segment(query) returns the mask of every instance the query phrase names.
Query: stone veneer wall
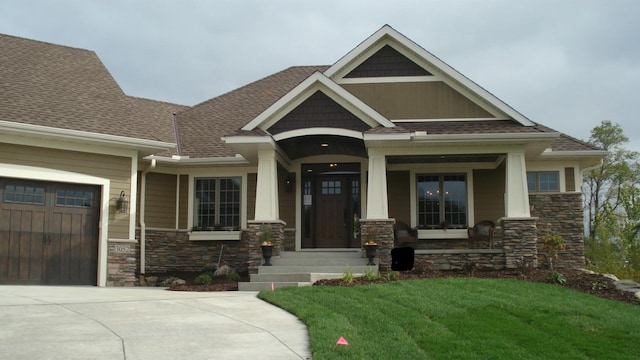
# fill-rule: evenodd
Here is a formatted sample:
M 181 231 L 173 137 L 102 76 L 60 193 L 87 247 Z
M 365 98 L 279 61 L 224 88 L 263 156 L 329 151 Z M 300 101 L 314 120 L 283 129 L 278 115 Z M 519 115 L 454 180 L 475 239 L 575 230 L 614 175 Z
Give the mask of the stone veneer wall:
M 246 272 L 249 258 L 249 243 L 247 233 L 243 231 L 240 240 L 193 241 L 189 240 L 188 231 L 162 230 L 146 230 L 146 273 L 159 273 L 173 271 L 200 271 L 207 267 L 216 266 L 220 257 L 220 265 L 225 264 L 239 272 Z
M 537 218 L 501 218 L 502 234 L 502 242 L 505 253 L 505 267 L 511 269 L 516 268 L 516 262 L 522 259 L 534 267 L 538 267 L 538 258 L 537 243 L 536 226 Z
M 139 270 L 139 245 L 137 241 L 128 241 L 126 240 L 120 241 L 108 240 L 107 270 L 107 277 L 106 286 L 133 286 L 138 285 L 138 279 L 137 274 Z
M 296 251 L 295 242 L 296 229 L 294 228 L 285 228 L 284 231 L 284 251 Z
M 374 240 L 377 244 L 377 255 L 380 270 L 390 270 L 391 266 L 391 251 L 394 246 L 394 236 L 393 227 L 395 223 L 395 219 L 370 220 L 366 219 L 360 219 L 361 233 L 361 237 L 363 241 Z
M 503 250 L 499 249 L 470 249 L 468 250 L 436 250 L 431 253 L 420 253 L 415 255 L 415 259 L 414 268 L 421 270 L 465 270 L 482 269 L 501 270 L 505 268 L 505 254 Z
M 539 193 L 529 195 L 532 216 L 538 217 L 538 226 L 537 233 L 539 238 L 549 232 L 556 233 L 562 236 L 567 245 L 565 250 L 559 252 L 559 258 L 553 262 L 555 267 L 581 268 L 585 266 L 584 245 L 584 222 L 582 208 L 582 193 Z M 540 252 L 540 266 L 547 267 L 546 255 Z
M 280 255 L 281 252 L 284 251 L 285 245 L 285 231 L 284 229 L 285 223 L 280 221 L 276 222 L 250 221 L 248 225 L 247 235 L 248 243 L 249 244 L 246 252 L 248 256 L 248 269 L 249 273 L 253 274 L 257 273 L 259 267 L 262 263 L 263 260 L 261 246 L 261 236 L 266 227 L 270 229 L 273 237 L 272 241 L 274 246 L 272 255 L 275 257 Z

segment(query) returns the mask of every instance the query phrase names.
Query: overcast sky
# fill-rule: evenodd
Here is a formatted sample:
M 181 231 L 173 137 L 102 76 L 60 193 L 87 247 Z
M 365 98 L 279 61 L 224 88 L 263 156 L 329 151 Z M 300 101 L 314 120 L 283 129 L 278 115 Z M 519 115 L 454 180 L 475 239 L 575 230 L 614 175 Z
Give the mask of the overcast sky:
M 591 129 L 605 119 L 620 124 L 630 140 L 628 148 L 640 151 L 640 120 L 635 111 L 640 103 L 640 0 L 407 0 L 367 1 L 330 0 L 314 1 L 251 1 L 231 0 L 217 1 L 103 0 L 0 0 L 0 33 L 18 36 L 95 51 L 125 92 L 129 95 L 189 105 L 196 104 L 293 65 L 331 65 L 385 24 L 390 25 L 532 120 L 584 140 L 588 139 Z

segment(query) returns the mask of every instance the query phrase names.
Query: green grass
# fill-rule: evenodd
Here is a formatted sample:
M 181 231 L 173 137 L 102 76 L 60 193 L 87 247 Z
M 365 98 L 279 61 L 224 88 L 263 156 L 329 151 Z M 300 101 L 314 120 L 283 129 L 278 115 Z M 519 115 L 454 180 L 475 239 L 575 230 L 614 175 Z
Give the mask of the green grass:
M 260 292 L 259 297 L 297 315 L 308 327 L 313 360 L 332 359 L 640 359 L 640 306 L 603 299 L 553 285 L 505 279 L 443 278 L 392 282 L 384 284 L 344 287 L 320 286 L 278 289 L 273 292 Z M 339 346 L 335 343 L 341 335 L 349 342 L 349 346 Z

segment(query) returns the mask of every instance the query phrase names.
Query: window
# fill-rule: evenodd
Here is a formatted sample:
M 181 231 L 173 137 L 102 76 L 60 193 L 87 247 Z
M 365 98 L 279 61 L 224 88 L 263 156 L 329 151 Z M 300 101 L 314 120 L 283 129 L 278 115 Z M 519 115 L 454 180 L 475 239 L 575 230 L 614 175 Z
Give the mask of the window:
M 56 192 L 56 200 L 55 202 L 56 206 L 73 207 L 93 207 L 93 192 L 87 191 L 82 191 L 70 189 L 58 189 Z
M 15 185 L 6 185 L 4 189 L 4 202 L 7 203 L 32 204 L 33 205 L 44 205 L 45 199 L 45 191 L 44 187 L 27 186 Z
M 421 228 L 431 229 L 438 228 L 467 228 L 467 204 L 466 175 L 461 174 L 447 175 L 417 175 L 418 226 Z
M 195 180 L 194 219 L 194 227 L 203 230 L 208 230 L 237 229 L 240 227 L 241 189 L 241 177 L 234 177 L 232 178 L 199 178 Z
M 560 190 L 559 185 L 559 172 L 555 171 L 542 171 L 538 172 L 527 172 L 527 176 L 528 192 L 557 192 Z

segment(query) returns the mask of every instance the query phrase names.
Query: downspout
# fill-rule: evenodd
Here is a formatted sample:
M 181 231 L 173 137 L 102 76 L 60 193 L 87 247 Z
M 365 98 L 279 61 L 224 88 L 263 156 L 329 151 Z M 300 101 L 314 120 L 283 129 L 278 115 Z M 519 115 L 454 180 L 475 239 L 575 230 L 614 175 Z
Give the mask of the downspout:
M 141 284 L 146 272 L 146 260 L 145 262 L 146 254 L 146 232 L 145 213 L 146 191 L 146 174 L 150 171 L 156 167 L 156 159 L 152 159 L 149 167 L 142 172 L 141 177 L 140 202 L 140 210 L 139 214 L 140 218 L 140 270 Z

